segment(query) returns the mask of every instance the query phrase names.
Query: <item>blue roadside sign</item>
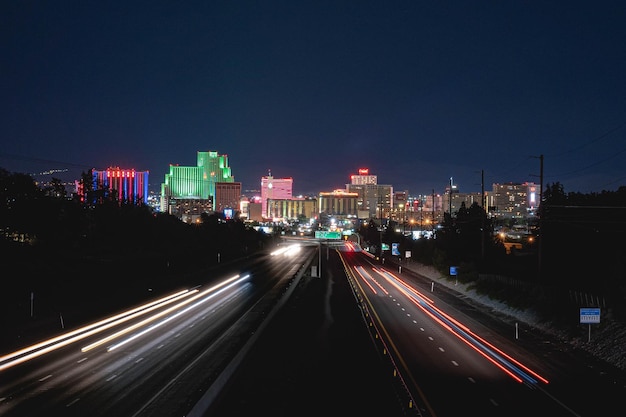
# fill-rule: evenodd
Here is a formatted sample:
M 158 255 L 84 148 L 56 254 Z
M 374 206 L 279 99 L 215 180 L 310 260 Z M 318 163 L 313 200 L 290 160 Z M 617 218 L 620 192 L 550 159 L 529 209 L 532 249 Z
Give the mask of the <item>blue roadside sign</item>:
M 580 323 L 589 324 L 600 323 L 600 308 L 580 308 Z

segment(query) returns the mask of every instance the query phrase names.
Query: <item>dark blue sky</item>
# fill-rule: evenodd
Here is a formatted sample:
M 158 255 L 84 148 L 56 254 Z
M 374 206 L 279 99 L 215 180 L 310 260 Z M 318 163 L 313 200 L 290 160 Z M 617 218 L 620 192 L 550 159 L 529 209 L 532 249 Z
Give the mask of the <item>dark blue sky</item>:
M 1 167 L 14 172 L 36 172 L 52 168 L 69 170 L 67 175 L 79 176 L 82 170 L 115 166 L 150 171 L 151 187 L 157 191 L 170 164 L 195 165 L 197 151 L 217 151 L 228 156 L 234 177 L 246 189 L 259 188 L 260 178 L 270 170 L 275 177 L 294 177 L 294 194 L 342 189 L 359 167 L 368 167 L 381 183 L 417 195 L 443 192 L 451 176 L 462 192 L 480 191 L 482 170 L 487 191 L 493 182 L 539 182 L 541 154 L 544 158 L 544 184 L 560 182 L 567 192 L 598 192 L 626 185 L 626 2 L 622 1 L 302 1 L 78 1 L 4 1 L 0 6 L 0 85 Z

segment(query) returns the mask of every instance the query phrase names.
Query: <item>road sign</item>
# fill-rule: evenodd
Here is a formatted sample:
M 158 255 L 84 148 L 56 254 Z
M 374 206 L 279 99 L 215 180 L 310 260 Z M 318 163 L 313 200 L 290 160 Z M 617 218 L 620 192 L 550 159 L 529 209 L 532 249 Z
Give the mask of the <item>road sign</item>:
M 457 274 L 457 267 L 455 266 L 450 266 L 450 275 L 452 276 L 456 276 Z
M 315 231 L 315 238 L 320 239 L 341 239 L 341 233 L 337 231 Z
M 600 323 L 600 308 L 580 308 L 580 323 L 589 324 Z

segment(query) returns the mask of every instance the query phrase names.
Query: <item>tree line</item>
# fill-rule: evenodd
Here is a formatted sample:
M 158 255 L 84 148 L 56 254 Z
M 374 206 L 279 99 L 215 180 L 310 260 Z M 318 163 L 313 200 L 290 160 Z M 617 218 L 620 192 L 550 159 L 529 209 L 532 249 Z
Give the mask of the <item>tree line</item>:
M 548 184 L 536 218 L 524 220 L 531 237 L 524 245 L 522 250 L 506 250 L 504 241 L 494 232 L 504 221 L 489 217 L 484 209 L 475 202 L 468 208 L 464 203 L 455 214 L 445 213 L 443 221 L 435 230 L 435 239 L 413 239 L 395 231 L 402 228 L 392 221 L 381 230 L 381 223 L 372 218 L 360 231 L 367 244 L 379 248 L 383 244 L 398 243 L 400 259 L 410 252 L 411 260 L 436 267 L 442 274 L 447 275 L 451 266 L 456 266 L 459 280 L 481 286 L 480 276 L 495 275 L 514 278 L 518 283 L 534 284 L 525 288 L 541 288 L 546 308 L 555 309 L 563 307 L 563 303 L 554 301 L 549 292 L 562 294 L 572 290 L 595 294 L 619 310 L 618 314 L 626 318 L 626 187 L 620 187 L 615 191 L 584 194 L 576 192 L 566 193 L 561 183 Z M 519 303 L 536 301 L 536 294 L 521 294 L 526 298 Z M 508 290 L 495 287 L 492 281 L 490 291 L 495 292 Z M 507 296 L 515 302 L 520 293 L 512 293 Z M 506 219 L 507 225 L 511 226 L 516 220 Z
M 38 184 L 30 175 L 10 172 L 0 167 L 0 225 L 2 250 L 6 269 L 18 271 L 19 279 L 7 282 L 8 288 L 48 288 L 66 282 L 61 288 L 71 288 L 77 279 L 101 283 L 132 285 L 140 283 L 148 276 L 159 276 L 168 279 L 210 267 L 219 262 L 251 254 L 260 249 L 272 237 L 248 227 L 240 218 L 226 219 L 220 213 L 202 214 L 200 224 L 190 225 L 169 214 L 156 212 L 142 203 L 117 200 L 116 193 L 99 186 L 93 187 L 91 173 L 83 173 L 80 180 L 85 193 L 68 195 L 61 181 L 54 178 L 47 185 Z M 502 240 L 493 232 L 501 221 L 490 217 L 476 202 L 467 208 L 463 203 L 456 213 L 445 213 L 443 221 L 435 230 L 435 238 L 414 240 L 396 231 L 399 225 L 391 222 L 384 227 L 372 219 L 358 231 L 368 246 L 397 243 L 401 258 L 410 252 L 411 260 L 436 267 L 445 275 L 451 266 L 457 266 L 459 280 L 478 283 L 480 275 L 491 274 L 504 276 L 550 288 L 554 287 L 591 292 L 608 298 L 613 305 L 626 305 L 625 239 L 626 227 L 626 187 L 591 194 L 567 193 L 559 182 L 547 185 L 535 222 L 527 224 L 535 239 L 521 251 L 507 251 Z
M 260 249 L 271 237 L 246 225 L 239 218 L 227 219 L 220 213 L 202 214 L 198 224 L 187 224 L 171 214 L 156 212 L 145 204 L 116 200 L 116 192 L 92 186 L 90 173 L 84 173 L 80 181 L 87 191 L 82 195 L 67 195 L 61 180 L 53 178 L 47 185 L 38 184 L 30 175 L 10 172 L 0 167 L 0 241 L 5 270 L 14 273 L 5 275 L 3 293 L 5 297 L 27 299 L 23 292 L 54 293 L 61 299 L 86 288 L 104 292 L 106 287 L 132 288 L 160 282 L 168 286 L 184 285 L 185 276 L 243 256 L 249 255 Z

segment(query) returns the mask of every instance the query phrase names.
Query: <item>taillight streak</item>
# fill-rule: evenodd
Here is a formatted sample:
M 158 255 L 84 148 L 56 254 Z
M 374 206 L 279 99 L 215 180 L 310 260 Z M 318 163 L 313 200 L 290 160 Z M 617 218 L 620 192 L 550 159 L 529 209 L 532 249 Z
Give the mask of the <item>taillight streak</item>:
M 403 294 L 414 304 L 423 311 L 436 322 L 449 331 L 465 343 L 519 382 L 525 381 L 532 384 L 537 384 L 537 379 L 545 383 L 549 381 L 542 377 L 521 363 L 472 332 L 471 330 L 435 306 L 433 301 L 417 290 L 391 273 L 385 270 L 372 269 L 378 273 Z
M 362 266 L 355 266 L 355 269 L 357 273 L 362 279 L 365 284 L 371 289 L 374 294 L 378 294 L 375 288 L 371 285 L 369 281 L 370 280 L 374 282 L 380 289 L 383 292 L 388 296 L 388 292 L 370 275 L 366 272 Z M 368 280 L 367 280 L 365 276 L 367 276 Z

